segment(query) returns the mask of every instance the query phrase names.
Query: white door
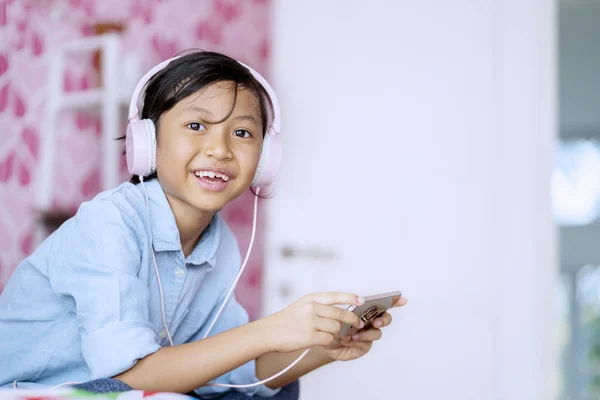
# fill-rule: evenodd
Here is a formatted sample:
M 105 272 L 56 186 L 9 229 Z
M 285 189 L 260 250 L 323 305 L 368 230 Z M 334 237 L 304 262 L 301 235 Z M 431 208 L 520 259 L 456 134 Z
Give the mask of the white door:
M 264 314 L 275 312 L 307 293 L 334 290 L 350 291 L 363 295 L 402 289 L 410 303 L 405 309 L 393 312 L 394 322 L 366 358 L 324 368 L 302 379 L 302 399 L 356 399 L 360 398 L 455 399 L 539 398 L 549 390 L 536 377 L 549 371 L 538 365 L 540 349 L 531 342 L 545 343 L 547 316 L 539 308 L 550 293 L 532 299 L 529 286 L 552 281 L 552 238 L 541 238 L 543 246 L 522 252 L 512 245 L 552 226 L 549 219 L 519 222 L 511 215 L 549 209 L 550 197 L 544 198 L 544 184 L 520 168 L 550 173 L 552 123 L 513 134 L 501 124 L 509 119 L 518 129 L 542 118 L 553 119 L 551 101 L 542 102 L 541 114 L 512 115 L 514 96 L 538 107 L 538 86 L 530 85 L 528 71 L 545 65 L 552 42 L 550 3 L 527 1 L 526 12 L 520 12 L 523 2 L 506 2 L 504 8 L 490 2 L 391 1 L 383 2 L 309 0 L 298 2 L 274 2 L 273 57 L 272 80 L 282 102 L 284 159 L 276 197 L 263 203 L 268 217 L 264 300 Z M 500 68 L 508 44 L 535 42 L 542 50 L 526 59 L 514 53 L 523 63 L 509 75 L 523 81 L 505 85 L 508 74 Z M 519 154 L 506 154 L 514 139 L 527 143 Z M 550 262 L 544 276 L 534 277 L 538 259 Z M 506 40 L 502 33 L 511 24 L 525 28 Z M 533 182 L 531 191 L 508 196 L 513 188 Z M 521 338 L 503 336 L 514 329 L 520 330 Z M 554 85 L 551 74 L 542 73 L 545 84 Z M 516 282 L 512 297 L 507 299 L 506 288 Z M 506 23 L 499 13 L 516 17 Z

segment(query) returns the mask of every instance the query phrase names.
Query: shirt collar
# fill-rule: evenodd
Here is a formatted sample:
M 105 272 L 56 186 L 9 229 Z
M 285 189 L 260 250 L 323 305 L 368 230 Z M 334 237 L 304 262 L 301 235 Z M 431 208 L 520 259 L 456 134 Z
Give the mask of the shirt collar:
M 153 247 L 156 252 L 167 251 L 182 251 L 179 232 L 174 215 L 162 187 L 157 179 L 152 179 L 143 183 L 148 191 L 149 209 Z M 220 240 L 221 221 L 217 212 L 202 234 L 199 242 L 187 259 L 186 263 L 200 265 L 207 262 L 212 269 L 216 265 L 217 251 Z
M 215 212 L 215 215 L 205 230 L 204 230 L 198 243 L 186 260 L 187 263 L 197 265 L 201 265 L 207 262 L 211 269 L 215 267 L 217 262 L 217 251 L 219 246 L 221 235 L 221 220 L 219 214 Z

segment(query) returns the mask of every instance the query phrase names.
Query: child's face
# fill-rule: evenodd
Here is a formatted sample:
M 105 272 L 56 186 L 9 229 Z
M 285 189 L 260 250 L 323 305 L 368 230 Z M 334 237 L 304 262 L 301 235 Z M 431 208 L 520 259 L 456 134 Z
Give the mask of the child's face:
M 242 194 L 251 184 L 258 164 L 263 140 L 259 101 L 254 94 L 244 88 L 238 88 L 235 106 L 227 119 L 219 123 L 213 123 L 223 119 L 231 110 L 235 95 L 233 82 L 217 82 L 182 100 L 170 110 L 162 115 L 158 123 L 157 146 L 157 172 L 159 180 L 169 199 L 172 207 L 192 207 L 197 210 L 211 212 L 220 210 L 229 202 Z M 223 178 L 206 174 L 211 171 L 219 171 L 227 176 Z

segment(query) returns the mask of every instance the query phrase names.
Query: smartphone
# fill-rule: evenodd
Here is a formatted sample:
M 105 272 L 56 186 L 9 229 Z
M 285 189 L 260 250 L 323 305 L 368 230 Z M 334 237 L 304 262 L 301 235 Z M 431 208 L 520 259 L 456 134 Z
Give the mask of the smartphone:
M 361 331 L 370 329 L 374 320 L 377 318 L 382 316 L 386 311 L 392 307 L 395 298 L 403 296 L 399 290 L 395 292 L 389 292 L 366 297 L 364 297 L 365 303 L 360 306 L 356 306 L 352 305 L 347 308 L 348 311 L 351 311 L 361 319 L 364 323 L 364 327 L 360 329 L 348 324 L 342 324 L 340 332 L 340 337 L 345 336 L 352 335 Z

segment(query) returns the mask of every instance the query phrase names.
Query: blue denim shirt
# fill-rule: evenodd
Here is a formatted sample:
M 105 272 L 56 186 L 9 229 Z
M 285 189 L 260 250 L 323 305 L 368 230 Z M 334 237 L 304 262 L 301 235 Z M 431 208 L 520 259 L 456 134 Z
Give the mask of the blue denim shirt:
M 235 278 L 240 266 L 240 253 L 235 236 L 218 214 L 214 217 L 191 254 L 184 258 L 174 216 L 160 184 L 156 179 L 145 182 L 149 197 L 149 214 L 142 186 L 125 183 L 115 189 L 101 193 L 92 200 L 81 205 L 76 215 L 66 222 L 17 267 L 0 297 L 0 387 L 12 387 L 15 380 L 19 388 L 56 385 L 66 382 L 79 382 L 114 376 L 131 368 L 139 360 L 169 344 L 163 325 L 159 289 L 152 257 L 154 248 L 164 295 L 166 320 L 175 345 L 201 340 Z M 210 335 L 247 323 L 247 313 L 232 296 Z M 247 384 L 257 382 L 253 360 L 215 380 L 219 383 Z M 249 394 L 272 395 L 278 391 L 262 386 L 242 390 Z M 198 394 L 206 395 L 227 390 L 216 386 L 196 389 Z

